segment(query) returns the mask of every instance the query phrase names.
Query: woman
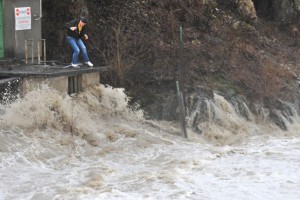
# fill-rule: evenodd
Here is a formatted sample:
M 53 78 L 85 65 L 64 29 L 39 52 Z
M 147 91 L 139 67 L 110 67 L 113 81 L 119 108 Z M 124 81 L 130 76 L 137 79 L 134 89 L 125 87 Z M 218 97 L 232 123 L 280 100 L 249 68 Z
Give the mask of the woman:
M 88 55 L 86 47 L 82 39 L 87 40 L 88 40 L 88 36 L 86 33 L 86 29 L 87 19 L 84 17 L 80 17 L 79 19 L 75 19 L 65 24 L 65 28 L 67 29 L 67 34 L 66 38 L 68 42 L 71 46 L 73 50 L 72 59 L 72 64 L 71 62 L 72 67 L 77 68 L 79 68 L 78 63 L 78 56 L 81 50 L 83 57 L 84 61 L 88 66 L 93 67 L 93 65 L 90 61 Z

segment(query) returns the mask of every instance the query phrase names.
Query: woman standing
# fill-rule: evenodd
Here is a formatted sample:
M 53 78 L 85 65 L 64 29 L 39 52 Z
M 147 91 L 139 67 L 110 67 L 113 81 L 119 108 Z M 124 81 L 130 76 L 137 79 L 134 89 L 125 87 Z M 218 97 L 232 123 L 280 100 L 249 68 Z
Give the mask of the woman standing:
M 83 57 L 84 61 L 88 66 L 93 67 L 93 65 L 90 61 L 88 55 L 86 47 L 82 39 L 87 40 L 88 40 L 88 36 L 86 33 L 86 29 L 87 19 L 84 17 L 80 17 L 79 19 L 75 19 L 65 24 L 65 28 L 67 29 L 67 34 L 66 38 L 68 42 L 71 46 L 73 50 L 72 59 L 72 64 L 71 62 L 72 67 L 77 68 L 79 68 L 78 63 L 78 56 L 81 50 Z

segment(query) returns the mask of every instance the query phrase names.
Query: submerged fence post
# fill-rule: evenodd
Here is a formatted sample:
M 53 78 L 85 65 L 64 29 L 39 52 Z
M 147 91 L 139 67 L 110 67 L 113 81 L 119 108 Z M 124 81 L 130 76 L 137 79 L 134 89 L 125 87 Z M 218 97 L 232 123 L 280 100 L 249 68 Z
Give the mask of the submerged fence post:
M 28 64 L 28 46 L 31 46 L 31 55 L 32 65 L 34 62 L 34 50 L 33 52 L 34 46 L 34 40 L 25 40 L 25 63 Z
M 176 81 L 177 90 L 179 103 L 180 113 L 180 118 L 182 130 L 183 133 L 185 138 L 188 138 L 186 127 L 185 112 L 185 105 L 184 101 L 185 97 L 184 92 L 184 75 L 185 69 L 183 61 L 183 29 L 180 25 L 180 47 L 178 68 L 179 76 L 179 81 Z M 183 89 L 183 93 L 181 90 L 181 89 Z
M 176 81 L 176 84 L 178 96 L 179 103 L 180 113 L 180 118 L 182 130 L 183 134 L 185 138 L 188 138 L 186 127 L 185 114 L 185 109 L 183 101 L 183 96 L 181 90 L 180 92 L 180 87 L 178 81 Z
M 179 64 L 178 66 L 179 70 L 178 68 L 179 72 L 179 84 L 182 89 L 184 82 L 184 75 L 183 77 L 184 73 L 183 58 L 183 30 L 181 26 L 180 27 L 180 47 Z

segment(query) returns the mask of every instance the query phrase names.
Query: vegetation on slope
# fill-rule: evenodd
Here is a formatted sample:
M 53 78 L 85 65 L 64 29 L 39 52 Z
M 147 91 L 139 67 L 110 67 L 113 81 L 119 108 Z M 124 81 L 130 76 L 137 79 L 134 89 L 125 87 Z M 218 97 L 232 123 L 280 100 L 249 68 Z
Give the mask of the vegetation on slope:
M 267 18 L 255 19 L 248 18 L 240 14 L 236 1 L 232 0 L 225 1 L 213 0 L 209 1 L 191 0 L 147 0 L 139 1 L 125 0 L 121 1 L 113 0 L 76 0 L 68 0 L 64 1 L 56 0 L 43 0 L 43 7 L 44 14 L 43 23 L 43 36 L 48 42 L 48 54 L 54 60 L 58 60 L 66 62 L 70 61 L 71 50 L 64 38 L 65 31 L 62 27 L 64 22 L 80 15 L 88 16 L 89 20 L 88 24 L 90 39 L 87 43 L 92 61 L 97 65 L 109 65 L 113 67 L 112 73 L 102 74 L 102 80 L 114 86 L 123 86 L 135 96 L 139 96 L 147 89 L 165 91 L 174 86 L 174 82 L 178 79 L 178 65 L 185 66 L 185 84 L 188 89 L 200 85 L 216 90 L 229 91 L 244 95 L 251 99 L 259 100 L 275 97 L 292 86 L 298 75 L 298 61 L 300 53 L 297 29 L 292 29 L 299 26 L 299 20 L 292 19 L 288 22 L 278 22 L 269 20 L 266 12 L 261 15 Z M 181 61 L 180 52 L 179 26 L 183 27 L 184 33 L 184 54 Z

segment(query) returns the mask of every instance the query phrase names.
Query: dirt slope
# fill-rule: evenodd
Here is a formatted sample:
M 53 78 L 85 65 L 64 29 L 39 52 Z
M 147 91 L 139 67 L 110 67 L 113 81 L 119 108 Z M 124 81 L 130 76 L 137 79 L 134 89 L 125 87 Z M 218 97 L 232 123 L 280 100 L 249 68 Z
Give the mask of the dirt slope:
M 245 96 L 249 99 L 260 101 L 293 91 L 299 72 L 299 58 L 300 54 L 298 29 L 300 24 L 298 18 L 280 22 L 270 19 L 270 15 L 260 10 L 260 15 L 256 19 L 244 17 L 239 11 L 238 5 L 232 1 L 189 1 L 185 0 L 175 1 L 150 0 L 144 1 L 111 1 L 107 0 L 99 1 L 94 0 L 86 1 L 80 0 L 74 1 L 44 0 L 43 5 L 43 36 L 48 42 L 48 54 L 51 59 L 69 62 L 71 50 L 64 39 L 63 23 L 80 15 L 85 15 L 90 19 L 88 24 L 90 39 L 87 44 L 92 61 L 99 65 L 110 65 L 114 67 L 111 73 L 102 74 L 102 82 L 118 87 L 125 87 L 134 100 L 138 100 L 142 105 L 151 104 L 151 97 L 161 94 L 174 88 L 175 81 L 179 79 L 179 66 L 183 67 L 182 75 L 187 91 L 200 86 L 216 90 L 240 94 Z M 181 55 L 180 28 L 183 27 L 183 50 Z

